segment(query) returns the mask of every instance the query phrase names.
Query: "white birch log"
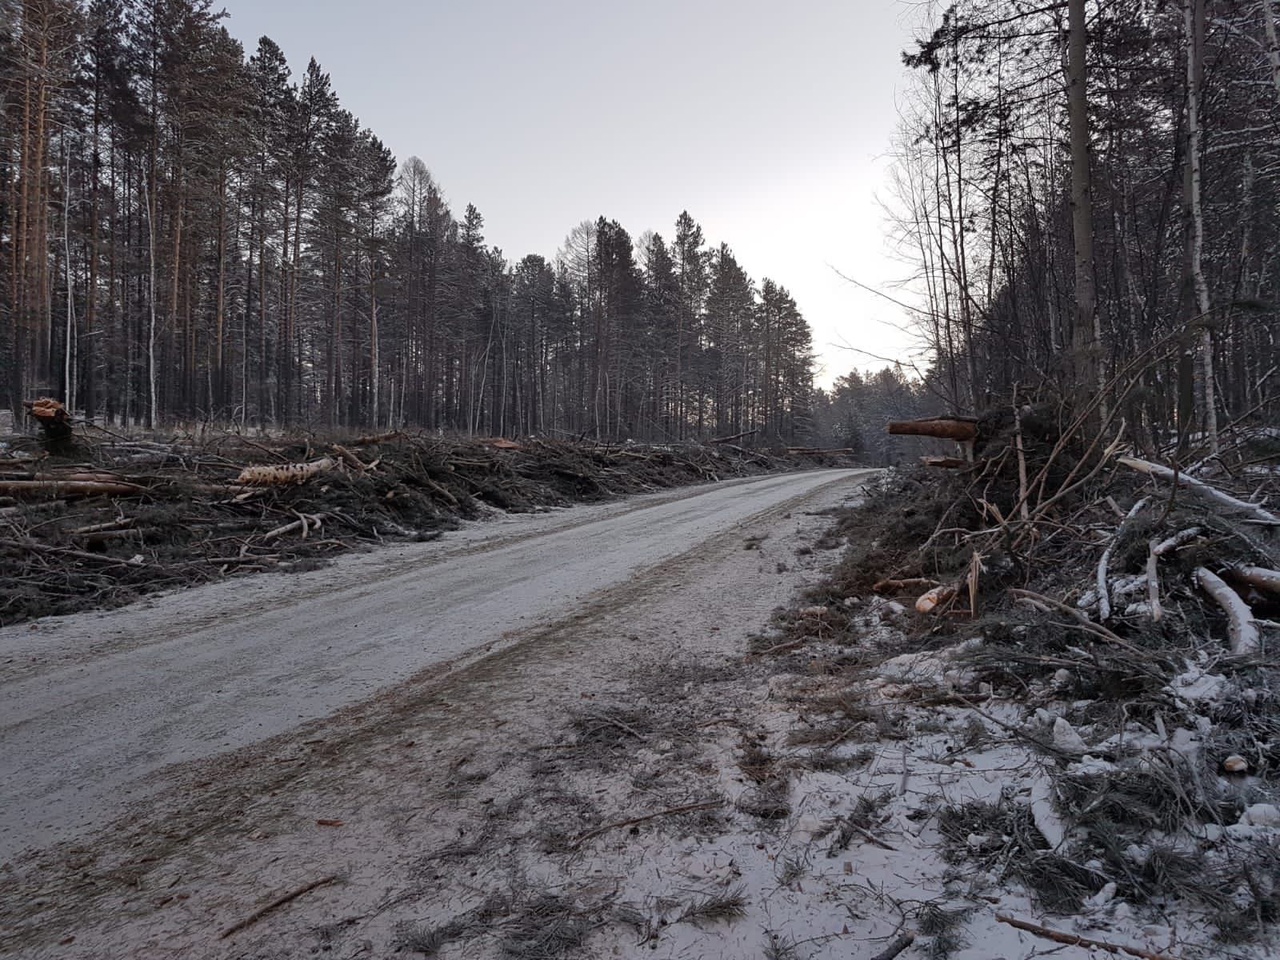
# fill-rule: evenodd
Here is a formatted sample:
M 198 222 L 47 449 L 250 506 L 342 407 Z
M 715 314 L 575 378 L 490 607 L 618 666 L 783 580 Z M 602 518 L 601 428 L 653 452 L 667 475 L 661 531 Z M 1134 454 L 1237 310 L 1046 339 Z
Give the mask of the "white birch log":
M 1280 526 L 1280 518 L 1256 504 L 1252 504 L 1232 496 L 1184 473 L 1176 473 L 1170 468 L 1133 457 L 1123 456 L 1117 458 L 1120 463 L 1153 477 L 1177 483 L 1200 496 L 1230 510 L 1244 515 L 1254 522 Z
M 1256 654 L 1260 646 L 1260 634 L 1254 622 L 1251 609 L 1237 593 L 1220 578 L 1205 568 L 1201 567 L 1195 571 L 1197 582 L 1219 605 L 1227 615 L 1231 652 L 1236 655 Z

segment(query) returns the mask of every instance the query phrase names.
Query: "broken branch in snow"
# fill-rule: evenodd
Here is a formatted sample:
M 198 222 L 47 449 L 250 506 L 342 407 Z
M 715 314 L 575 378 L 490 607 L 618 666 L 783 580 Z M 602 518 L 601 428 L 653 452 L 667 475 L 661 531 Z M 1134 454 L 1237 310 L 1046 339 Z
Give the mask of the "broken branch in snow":
M 909 931 L 904 933 L 891 942 L 885 950 L 875 955 L 871 960 L 892 960 L 912 945 L 916 937 L 914 932 Z
M 337 875 L 330 875 L 321 879 L 313 881 L 285 894 L 223 931 L 220 935 L 220 939 L 225 939 L 255 923 L 269 913 L 307 893 L 322 886 L 330 884 L 337 880 Z
M 1118 462 L 1155 478 L 1166 480 L 1185 487 L 1200 496 L 1230 510 L 1244 515 L 1254 522 L 1280 526 L 1280 518 L 1258 505 L 1241 500 L 1184 473 L 1178 472 L 1166 467 L 1133 457 L 1123 456 L 1118 458 Z
M 1146 960 L 1174 960 L 1170 955 L 1153 952 L 1140 947 L 1112 943 L 1052 929 L 1004 914 L 996 913 L 996 920 L 1013 927 L 1056 942 L 1069 945 L 1102 950 L 1114 954 L 1123 953 Z
M 1260 646 L 1260 635 L 1254 622 L 1251 609 L 1239 595 L 1220 578 L 1205 568 L 1201 567 L 1195 570 L 1196 581 L 1222 608 L 1228 619 L 1228 630 L 1231 652 L 1236 655 L 1245 655 L 1256 653 Z
M 607 824 L 581 834 L 571 841 L 570 846 L 576 848 L 585 841 L 617 828 L 635 825 L 668 816 L 717 808 L 723 805 L 724 800 L 715 800 L 670 808 L 647 815 Z
M 1146 569 L 1148 601 L 1149 612 L 1153 621 L 1158 622 L 1163 618 L 1163 612 L 1160 600 L 1159 585 L 1157 544 L 1150 540 Z
M 1149 497 L 1144 497 L 1137 501 L 1124 517 L 1103 553 L 1097 568 L 1096 579 L 1096 586 L 1098 594 L 1098 612 L 1100 621 L 1105 621 L 1110 618 L 1111 608 L 1108 581 L 1108 568 L 1111 555 L 1115 545 L 1120 541 L 1126 526 L 1141 510 L 1149 502 Z

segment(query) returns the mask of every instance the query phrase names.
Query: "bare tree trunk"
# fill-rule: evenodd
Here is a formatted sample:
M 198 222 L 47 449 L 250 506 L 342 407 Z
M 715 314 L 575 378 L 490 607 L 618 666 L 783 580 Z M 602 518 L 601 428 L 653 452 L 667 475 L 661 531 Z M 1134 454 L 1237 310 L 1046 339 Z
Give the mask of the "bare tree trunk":
M 1072 340 L 1076 377 L 1077 403 L 1082 406 L 1103 383 L 1101 356 L 1101 331 L 1097 305 L 1094 266 L 1093 208 L 1090 163 L 1086 54 L 1087 48 L 1085 0 L 1069 0 L 1068 77 L 1068 101 L 1072 166 L 1071 201 L 1073 227 L 1076 306 Z
M 147 409 L 147 427 L 153 427 L 159 422 L 160 418 L 156 403 L 156 242 L 155 209 L 152 205 L 152 192 L 144 176 L 142 183 L 142 202 L 147 214 L 147 302 L 148 313 L 147 322 L 147 388 L 150 394 Z
M 1211 306 L 1203 269 L 1204 222 L 1201 198 L 1201 159 L 1200 92 L 1203 70 L 1204 0 L 1183 0 L 1183 16 L 1186 35 L 1187 89 L 1187 123 L 1186 178 L 1189 237 L 1188 242 L 1188 267 L 1201 327 L 1201 346 L 1203 411 L 1210 456 L 1218 456 L 1219 450 L 1212 332 L 1206 321 Z
M 1271 67 L 1272 81 L 1276 91 L 1277 98 L 1280 99 L 1280 39 L 1277 35 L 1276 13 L 1273 0 L 1262 0 L 1263 16 L 1269 62 Z

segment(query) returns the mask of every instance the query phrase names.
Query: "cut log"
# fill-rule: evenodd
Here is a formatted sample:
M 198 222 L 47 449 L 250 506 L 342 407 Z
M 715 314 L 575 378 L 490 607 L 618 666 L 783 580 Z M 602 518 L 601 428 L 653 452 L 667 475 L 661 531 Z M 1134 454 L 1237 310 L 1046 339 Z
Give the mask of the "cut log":
M 926 592 L 916 601 L 915 608 L 920 614 L 927 614 L 954 599 L 959 593 L 958 585 L 950 584 L 936 587 Z
M 39 425 L 47 441 L 62 443 L 70 440 L 73 434 L 71 415 L 60 401 L 46 396 L 33 401 L 24 401 L 23 405 L 29 414 Z
M 303 463 L 272 465 L 256 465 L 244 468 L 238 476 L 236 484 L 248 486 L 284 486 L 304 483 L 320 474 L 334 469 L 339 461 L 329 457 Z
M 957 417 L 935 417 L 901 421 L 890 421 L 887 426 L 887 432 L 891 435 L 925 436 L 962 442 L 972 442 L 978 438 L 977 419 Z
M 1219 605 L 1227 616 L 1231 652 L 1236 655 L 1246 655 L 1256 653 L 1260 646 L 1260 636 L 1250 608 L 1240 596 L 1220 578 L 1205 568 L 1201 567 L 1195 571 L 1196 581 Z
M 1175 482 L 1201 497 L 1228 509 L 1232 512 L 1244 515 L 1253 522 L 1271 525 L 1280 526 L 1280 518 L 1256 504 L 1252 504 L 1234 497 L 1197 479 L 1158 464 L 1132 457 L 1123 456 L 1118 458 L 1118 462 L 1153 477 L 1171 482 Z
M 944 469 L 964 469 L 973 466 L 972 463 L 962 458 L 942 456 L 926 456 L 921 458 L 921 462 L 928 467 Z

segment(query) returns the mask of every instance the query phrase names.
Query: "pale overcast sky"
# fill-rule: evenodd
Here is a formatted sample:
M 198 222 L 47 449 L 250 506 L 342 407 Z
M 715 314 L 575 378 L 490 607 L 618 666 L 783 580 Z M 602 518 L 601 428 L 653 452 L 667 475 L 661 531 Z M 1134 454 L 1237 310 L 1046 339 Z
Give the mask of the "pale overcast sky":
M 711 243 L 727 242 L 752 279 L 771 278 L 791 291 L 813 329 L 822 386 L 851 369 L 882 365 L 839 346 L 842 342 L 883 356 L 908 357 L 910 339 L 887 326 L 905 320 L 898 309 L 841 281 L 831 269 L 884 289 L 908 270 L 888 255 L 878 197 L 887 198 L 888 155 L 896 122 L 896 96 L 906 82 L 899 54 L 908 44 L 918 4 L 892 0 L 468 0 L 223 0 L 229 29 L 251 53 L 264 33 L 281 45 L 298 80 L 312 55 L 330 75 L 342 104 L 386 143 L 400 161 L 417 154 L 432 172 L 457 216 L 472 202 L 485 217 L 485 237 L 513 262 L 529 252 L 552 257 L 574 225 L 601 216 L 617 220 L 635 237 L 652 228 L 670 241 L 678 213 L 687 208 Z

